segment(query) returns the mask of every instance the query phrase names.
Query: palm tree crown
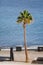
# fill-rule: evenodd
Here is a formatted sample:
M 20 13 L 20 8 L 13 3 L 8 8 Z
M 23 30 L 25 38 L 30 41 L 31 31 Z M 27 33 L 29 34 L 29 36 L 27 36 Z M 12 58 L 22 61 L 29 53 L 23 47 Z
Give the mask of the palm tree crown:
M 32 17 L 30 13 L 26 10 L 22 11 L 24 12 L 20 12 L 20 14 L 17 19 L 18 19 L 17 22 L 19 23 L 23 22 L 23 23 L 27 24 L 31 23 Z

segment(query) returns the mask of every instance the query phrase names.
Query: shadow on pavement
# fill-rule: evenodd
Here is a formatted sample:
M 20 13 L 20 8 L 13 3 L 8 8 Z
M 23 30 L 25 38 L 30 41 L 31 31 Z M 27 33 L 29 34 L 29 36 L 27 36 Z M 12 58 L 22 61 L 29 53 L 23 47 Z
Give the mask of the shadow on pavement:
M 10 57 L 0 56 L 0 61 L 10 61 Z
M 43 57 L 38 57 L 37 59 L 32 61 L 33 64 L 43 64 Z

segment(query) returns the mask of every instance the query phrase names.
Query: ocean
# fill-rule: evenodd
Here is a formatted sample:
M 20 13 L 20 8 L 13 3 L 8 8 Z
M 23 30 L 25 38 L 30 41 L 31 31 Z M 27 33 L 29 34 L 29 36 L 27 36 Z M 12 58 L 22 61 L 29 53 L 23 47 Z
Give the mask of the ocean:
M 12 47 L 10 46 L 15 47 L 17 45 L 23 45 L 24 47 L 24 39 L 23 35 L 24 35 L 23 25 L 22 24 L 18 24 L 16 23 L 17 19 L 18 16 L 20 12 L 24 10 L 28 10 L 31 14 L 33 17 L 33 23 L 29 24 L 26 25 L 26 34 L 27 46 L 38 45 L 43 45 L 43 0 L 0 0 L 0 47 L 9 47 L 7 46 Z

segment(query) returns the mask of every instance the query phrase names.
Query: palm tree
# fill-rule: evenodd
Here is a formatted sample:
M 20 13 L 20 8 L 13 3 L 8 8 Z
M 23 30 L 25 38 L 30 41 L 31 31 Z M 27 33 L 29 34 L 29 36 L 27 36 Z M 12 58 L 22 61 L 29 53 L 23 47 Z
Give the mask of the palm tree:
M 26 10 L 22 11 L 24 12 L 20 12 L 20 14 L 17 19 L 17 23 L 23 23 L 24 35 L 24 41 L 25 53 L 26 57 L 26 61 L 27 63 L 29 59 L 28 58 L 27 48 L 26 39 L 26 24 L 30 24 L 32 20 L 32 17 L 30 13 Z

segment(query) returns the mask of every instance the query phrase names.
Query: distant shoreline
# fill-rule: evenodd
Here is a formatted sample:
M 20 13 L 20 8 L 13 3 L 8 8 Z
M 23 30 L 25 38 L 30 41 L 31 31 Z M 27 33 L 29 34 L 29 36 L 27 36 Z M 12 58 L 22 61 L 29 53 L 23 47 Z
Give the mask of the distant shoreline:
M 38 47 L 43 47 L 43 45 L 35 45 L 27 47 L 28 50 L 37 50 Z M 0 50 L 4 50 L 8 51 L 9 49 L 9 52 L 11 47 L 0 47 Z M 16 47 L 14 48 L 12 47 L 14 51 L 16 51 Z M 25 48 L 21 46 L 22 50 L 26 49 Z M 19 47 L 19 46 L 18 45 L 18 47 Z

